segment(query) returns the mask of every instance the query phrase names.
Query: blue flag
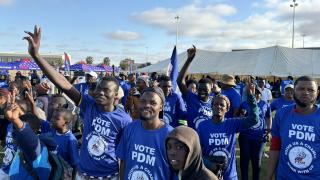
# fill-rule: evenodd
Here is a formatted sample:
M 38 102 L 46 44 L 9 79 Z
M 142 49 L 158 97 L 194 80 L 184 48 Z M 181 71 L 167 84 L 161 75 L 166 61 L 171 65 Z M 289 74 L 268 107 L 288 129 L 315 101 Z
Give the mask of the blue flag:
M 173 90 L 175 93 L 176 91 L 177 85 L 178 69 L 178 64 L 177 53 L 176 46 L 175 46 L 172 53 L 170 64 L 168 66 L 167 75 L 170 76 L 172 82 Z
M 64 52 L 64 57 L 65 61 L 64 64 L 65 62 L 65 67 L 64 68 L 67 73 L 68 71 L 69 76 L 70 74 L 70 58 L 68 54 Z

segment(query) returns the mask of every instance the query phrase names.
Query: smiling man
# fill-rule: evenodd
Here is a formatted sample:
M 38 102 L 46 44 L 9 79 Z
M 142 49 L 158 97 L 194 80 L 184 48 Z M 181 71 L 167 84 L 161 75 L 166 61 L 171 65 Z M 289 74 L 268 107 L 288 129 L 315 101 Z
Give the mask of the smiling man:
M 91 178 L 98 179 L 104 179 L 113 180 L 118 178 L 119 167 L 115 152 L 115 148 L 125 126 L 131 122 L 131 118 L 120 108 L 117 108 L 114 104 L 116 100 L 119 87 L 118 81 L 113 77 L 106 77 L 101 79 L 98 83 L 93 93 L 93 97 L 85 94 L 82 94 L 75 88 L 69 82 L 63 75 L 58 72 L 41 57 L 39 53 L 41 34 L 41 29 L 35 26 L 33 33 L 29 32 L 25 32 L 30 36 L 25 37 L 29 44 L 29 53 L 42 70 L 44 74 L 76 104 L 80 106 L 80 110 L 83 114 L 83 120 L 84 126 L 82 144 L 80 151 L 80 160 L 76 179 L 79 180 Z
M 187 107 L 187 116 L 188 126 L 194 129 L 197 128 L 198 124 L 208 118 L 212 118 L 212 107 L 211 109 L 212 96 L 210 96 L 211 92 L 212 85 L 212 81 L 210 79 L 206 78 L 201 79 L 198 83 L 197 90 L 198 94 L 195 94 L 189 90 L 186 84 L 185 80 L 187 71 L 196 54 L 196 48 L 194 47 L 187 50 L 188 53 L 188 57 L 179 74 L 177 81 L 180 90 L 186 103 Z
M 159 117 L 159 113 L 163 109 L 165 98 L 163 91 L 158 87 L 150 87 L 145 89 L 140 99 L 139 105 L 140 119 L 133 122 L 127 126 L 122 136 L 116 152 L 117 156 L 121 159 L 120 170 L 120 179 L 160 179 L 172 179 L 173 172 L 170 169 L 166 159 L 165 140 L 166 137 L 173 128 L 164 122 Z

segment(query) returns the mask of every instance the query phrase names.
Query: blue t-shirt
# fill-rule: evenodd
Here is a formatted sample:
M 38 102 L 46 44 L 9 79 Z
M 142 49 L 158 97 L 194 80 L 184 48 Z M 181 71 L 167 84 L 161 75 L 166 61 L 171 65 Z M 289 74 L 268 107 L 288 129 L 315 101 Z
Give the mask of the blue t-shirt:
M 278 137 L 281 141 L 281 148 L 280 148 L 278 164 L 277 168 L 276 179 L 282 180 L 287 179 L 301 179 L 312 180 L 319 179 L 320 175 L 320 157 L 319 159 L 320 151 L 320 110 L 318 106 L 316 111 L 310 114 L 304 115 L 295 112 L 295 105 L 291 105 L 278 110 L 273 121 L 272 128 L 271 132 L 273 137 Z
M 182 120 L 186 118 L 186 109 L 185 105 L 181 96 L 176 93 L 172 92 L 165 98 L 164 113 L 163 119 L 166 123 L 172 125 L 170 126 L 175 127 L 179 126 L 179 120 Z
M 243 94 L 243 89 L 245 86 L 245 84 L 241 82 L 239 84 L 238 82 L 234 88 L 240 95 L 241 98 Z
M 277 110 L 290 105 L 294 105 L 295 103 L 295 101 L 294 100 L 290 101 L 284 100 L 286 99 L 282 96 L 283 97 L 278 98 L 273 101 L 272 100 L 271 107 L 271 111 Z
M 70 130 L 66 133 L 64 134 L 60 134 L 54 130 L 51 134 L 52 137 L 55 141 L 58 147 L 57 148 L 58 153 L 70 166 L 75 167 L 78 165 L 79 159 L 79 154 L 77 144 L 77 140 Z
M 132 121 L 131 117 L 120 108 L 117 107 L 114 111 L 110 112 L 104 112 L 100 110 L 94 100 L 88 95 L 83 95 L 82 100 L 80 105 L 80 109 L 84 114 L 83 121 L 84 125 L 82 145 L 80 149 L 80 159 L 79 166 L 78 170 L 82 173 L 86 173 L 88 175 L 98 177 L 105 177 L 109 175 L 113 175 L 119 171 L 118 160 L 115 154 L 116 145 L 119 143 L 120 137 L 125 126 L 126 126 Z
M 125 166 L 124 179 L 144 179 L 165 180 L 173 178 L 173 173 L 170 168 L 167 159 L 166 153 L 165 140 L 167 136 L 173 128 L 170 125 L 166 124 L 161 129 L 153 130 L 145 130 L 142 126 L 142 122 L 139 120 L 133 122 L 126 127 L 116 152 L 117 155 L 120 159 L 125 161 Z
M 232 88 L 225 90 L 221 90 L 221 94 L 225 95 L 229 99 L 230 103 L 230 107 L 229 111 L 225 114 L 225 118 L 232 118 L 233 116 L 234 111 L 235 109 L 239 109 L 241 101 L 241 97 L 240 94 L 233 88 Z
M 228 179 L 237 180 L 236 161 L 236 133 L 240 132 L 243 128 L 243 122 L 242 118 L 229 118 L 231 119 L 226 119 L 221 123 L 214 123 L 211 118 L 207 120 L 200 123 L 197 129 L 199 136 L 202 149 L 203 156 L 223 156 L 227 157 L 228 161 L 228 166 L 224 173 L 224 179 Z
M 198 96 L 190 91 L 188 91 L 188 93 L 186 97 L 183 96 L 187 106 L 187 116 L 188 126 L 194 129 L 196 129 L 199 123 L 207 119 L 208 117 L 209 119 L 211 118 L 213 114 L 212 109 L 212 96 L 209 96 L 209 100 L 206 102 L 201 101 Z
M 78 83 L 80 84 L 75 84 L 74 87 L 82 94 L 88 95 L 89 91 L 89 85 L 88 87 L 87 83 Z
M 10 166 L 13 159 L 17 150 L 17 146 L 14 144 L 13 139 L 13 127 L 12 123 L 10 123 L 7 128 L 7 133 L 5 141 L 5 145 L 4 152 L 3 162 L 1 166 L 1 168 L 4 172 L 8 174 L 9 172 Z
M 127 83 L 123 83 L 125 84 L 121 85 L 122 90 L 123 88 L 124 95 L 121 100 L 122 105 L 126 105 L 126 100 L 129 94 L 129 90 L 131 89 L 131 84 Z
M 293 81 L 288 79 L 289 80 L 282 80 L 280 85 L 280 89 L 282 96 L 284 93 L 284 89 L 286 85 L 291 84 L 293 85 L 295 83 Z
M 256 125 L 255 125 L 248 129 L 241 131 L 240 135 L 247 137 L 245 138 L 251 139 L 262 140 L 263 136 L 265 135 L 266 123 L 266 118 L 270 118 L 271 116 L 271 110 L 269 105 L 266 101 L 260 100 L 257 104 L 259 108 L 258 107 L 259 115 L 259 120 Z M 240 107 L 240 111 L 243 109 L 248 112 L 250 109 L 247 101 L 246 101 L 242 103 Z

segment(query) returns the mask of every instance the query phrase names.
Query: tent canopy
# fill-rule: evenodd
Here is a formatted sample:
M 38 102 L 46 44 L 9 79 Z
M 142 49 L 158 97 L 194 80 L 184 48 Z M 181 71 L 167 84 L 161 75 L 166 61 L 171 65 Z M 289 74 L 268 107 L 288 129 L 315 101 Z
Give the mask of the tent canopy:
M 265 48 L 239 51 L 225 52 L 217 52 L 197 49 L 196 55 L 189 68 L 188 73 L 193 74 L 205 73 L 222 74 L 244 75 L 265 76 L 275 76 L 284 77 L 289 75 L 296 76 L 306 75 L 316 77 L 320 77 L 320 50 L 302 49 L 295 49 L 278 46 L 274 46 Z M 150 66 L 137 70 L 140 72 L 153 72 L 166 73 L 169 62 L 170 64 L 170 59 L 166 59 Z M 179 70 L 181 69 L 187 58 L 187 53 L 186 51 L 178 55 L 178 62 Z

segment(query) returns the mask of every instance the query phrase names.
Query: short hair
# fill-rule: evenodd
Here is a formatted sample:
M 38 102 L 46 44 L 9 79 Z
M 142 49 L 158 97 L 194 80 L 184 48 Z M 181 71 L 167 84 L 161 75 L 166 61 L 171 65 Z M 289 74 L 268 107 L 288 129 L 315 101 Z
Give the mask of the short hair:
M 58 108 L 54 110 L 54 113 L 62 113 L 63 115 L 64 121 L 65 119 L 66 124 L 70 124 L 73 120 L 74 117 L 71 111 L 67 109 L 63 108 Z
M 208 84 L 212 85 L 213 84 L 211 80 L 212 79 L 207 78 L 203 78 L 199 80 L 198 84 Z
M 316 84 L 318 88 L 318 84 L 317 81 L 313 78 L 309 76 L 301 76 L 297 79 L 296 80 L 294 83 L 294 87 L 295 86 L 297 85 L 299 81 L 312 81 L 316 83 Z
M 116 88 L 115 91 L 118 92 L 120 84 L 119 86 L 119 82 L 115 77 L 111 76 L 106 76 L 108 77 L 102 77 L 100 81 L 101 84 L 102 81 L 113 82 L 116 84 Z
M 64 108 L 68 108 L 68 100 L 61 94 L 55 94 L 51 97 L 51 101 L 53 98 L 63 98 L 65 101 L 66 102 L 63 106 Z
M 158 81 L 161 82 L 161 81 L 165 81 L 166 82 L 171 81 L 171 78 L 169 76 L 163 75 L 161 76 L 160 76 Z
M 293 80 L 293 77 L 292 76 L 288 76 L 287 79 Z
M 212 106 L 215 100 L 216 102 L 217 99 L 221 99 L 225 101 L 226 101 L 227 107 L 228 110 L 230 107 L 230 103 L 231 105 L 230 101 L 227 96 L 221 94 L 217 94 L 219 95 L 214 96 L 212 102 Z
M 195 84 L 197 88 L 198 84 L 198 82 L 193 79 L 190 79 L 186 81 L 186 85 L 187 87 L 191 84 Z

